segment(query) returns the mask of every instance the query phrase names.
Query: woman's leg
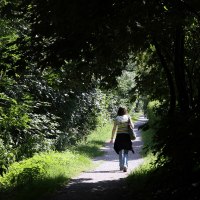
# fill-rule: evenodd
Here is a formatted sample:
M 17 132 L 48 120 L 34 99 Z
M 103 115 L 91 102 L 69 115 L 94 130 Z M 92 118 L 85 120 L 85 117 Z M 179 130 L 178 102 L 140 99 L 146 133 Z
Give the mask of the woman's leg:
M 123 164 L 124 168 L 123 171 L 126 172 L 128 167 L 128 150 L 124 150 L 123 160 Z
M 120 170 L 123 170 L 124 166 L 124 154 L 123 150 L 120 150 L 119 153 L 119 164 Z

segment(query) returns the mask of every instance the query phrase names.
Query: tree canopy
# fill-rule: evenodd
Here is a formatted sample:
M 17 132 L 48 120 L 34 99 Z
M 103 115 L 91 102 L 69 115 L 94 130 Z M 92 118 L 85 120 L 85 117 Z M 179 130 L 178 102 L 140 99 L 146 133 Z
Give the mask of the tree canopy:
M 10 16 L 14 16 L 24 20 L 29 27 L 23 30 L 24 34 L 17 39 L 18 50 L 21 58 L 17 62 L 35 63 L 36 67 L 44 69 L 48 66 L 55 68 L 65 67 L 69 75 L 75 78 L 79 82 L 90 83 L 92 77 L 98 78 L 104 87 L 108 83 L 116 84 L 115 77 L 119 76 L 127 64 L 127 60 L 131 54 L 137 57 L 137 52 L 146 51 L 154 45 L 157 56 L 154 56 L 159 66 L 158 71 L 163 71 L 166 83 L 169 91 L 165 98 L 169 99 L 169 111 L 174 112 L 177 100 L 180 110 L 186 111 L 195 104 L 194 100 L 198 95 L 197 83 L 188 82 L 188 76 L 190 71 L 187 67 L 185 59 L 190 53 L 186 55 L 186 46 L 187 34 L 192 34 L 192 37 L 196 37 L 199 25 L 199 4 L 197 0 L 187 1 L 167 1 L 163 0 L 155 1 L 124 1 L 110 0 L 105 2 L 88 0 L 64 1 L 43 0 L 43 1 L 30 0 L 28 1 L 20 1 L 16 3 L 10 2 L 4 6 L 4 10 L 10 10 Z M 23 68 L 23 64 L 19 64 L 18 69 Z

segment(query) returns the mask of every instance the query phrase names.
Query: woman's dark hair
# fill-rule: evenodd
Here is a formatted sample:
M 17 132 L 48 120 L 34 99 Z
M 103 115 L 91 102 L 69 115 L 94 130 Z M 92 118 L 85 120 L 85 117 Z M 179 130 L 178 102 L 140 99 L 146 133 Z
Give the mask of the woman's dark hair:
M 126 114 L 127 114 L 127 112 L 126 108 L 120 107 L 119 108 L 117 114 L 118 116 L 122 116 Z

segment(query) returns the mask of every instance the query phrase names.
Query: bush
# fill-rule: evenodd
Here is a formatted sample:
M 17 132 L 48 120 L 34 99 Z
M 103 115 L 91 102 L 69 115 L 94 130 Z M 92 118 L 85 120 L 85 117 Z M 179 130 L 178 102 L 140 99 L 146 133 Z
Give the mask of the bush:
M 87 90 L 80 90 L 78 87 L 75 92 L 68 88 L 64 88 L 49 82 L 45 76 L 38 76 L 41 75 L 38 71 L 32 71 L 17 80 L 4 76 L 1 88 L 4 93 L 1 93 L 0 98 L 0 119 L 1 123 L 0 130 L 1 148 L 6 156 L 0 155 L 0 172 L 2 173 L 12 162 L 31 157 L 36 153 L 43 151 L 56 150 L 63 151 L 87 137 L 88 133 L 96 128 L 96 126 L 103 124 L 109 119 L 108 109 L 110 109 L 109 99 L 107 94 L 96 88 L 88 87 Z
M 1 189 L 9 190 L 12 188 L 18 188 L 29 187 L 33 184 L 40 182 L 42 182 L 47 179 L 59 177 L 64 176 L 67 181 L 72 174 L 77 174 L 76 170 L 77 168 L 79 172 L 83 167 L 75 167 L 77 163 L 82 161 L 84 162 L 83 166 L 85 165 L 89 165 L 89 159 L 84 157 L 77 153 L 68 151 L 64 153 L 53 152 L 38 154 L 31 158 L 18 162 L 13 163 L 9 168 L 6 174 L 1 177 L 0 175 L 0 181 Z

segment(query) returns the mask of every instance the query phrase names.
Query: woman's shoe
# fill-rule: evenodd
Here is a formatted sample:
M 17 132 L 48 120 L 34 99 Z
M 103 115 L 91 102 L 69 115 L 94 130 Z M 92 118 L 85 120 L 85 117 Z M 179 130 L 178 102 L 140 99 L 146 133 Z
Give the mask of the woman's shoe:
M 127 172 L 127 167 L 124 167 L 123 170 L 123 172 Z
M 120 171 L 123 171 L 124 169 L 124 167 L 120 167 Z

